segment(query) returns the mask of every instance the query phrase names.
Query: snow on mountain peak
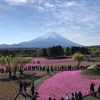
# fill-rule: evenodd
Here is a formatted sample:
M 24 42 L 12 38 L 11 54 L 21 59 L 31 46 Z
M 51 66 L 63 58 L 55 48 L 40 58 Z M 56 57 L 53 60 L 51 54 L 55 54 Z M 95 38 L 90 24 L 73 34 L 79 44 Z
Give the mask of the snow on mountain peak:
M 41 37 L 44 39 L 51 38 L 56 38 L 58 34 L 55 32 L 49 32 L 45 34 Z

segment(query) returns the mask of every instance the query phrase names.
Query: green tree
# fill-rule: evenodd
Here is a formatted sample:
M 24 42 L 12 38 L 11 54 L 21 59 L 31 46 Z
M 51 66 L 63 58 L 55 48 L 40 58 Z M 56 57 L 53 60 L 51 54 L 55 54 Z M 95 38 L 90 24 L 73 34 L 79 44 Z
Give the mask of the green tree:
M 66 56 L 70 56 L 70 48 L 68 46 L 65 50 L 65 54 Z
M 100 55 L 100 50 L 96 50 L 93 52 L 98 58 Z
M 21 73 L 19 74 L 23 74 L 23 70 L 24 72 L 23 68 L 25 64 L 31 60 L 31 58 L 24 58 L 20 57 L 17 59 L 17 63 L 18 67 L 17 65 L 18 71 Z
M 13 57 L 13 59 L 11 61 L 12 65 L 11 63 L 13 69 L 14 77 L 16 77 L 16 74 L 19 62 L 19 58 L 17 57 Z
M 10 62 L 12 58 L 12 56 L 5 56 L 7 57 L 2 56 L 0 59 L 0 63 L 6 67 L 8 74 L 9 72 L 9 78 L 11 76 L 12 70 L 11 63 Z
M 46 47 L 45 49 L 44 47 L 42 50 L 42 55 L 43 57 L 47 57 L 48 56 L 47 51 Z
M 5 57 L 3 56 L 1 56 L 0 59 L 0 65 L 3 66 L 4 65 L 6 67 L 5 65 L 6 63 Z
M 64 51 L 62 47 L 59 45 L 57 46 L 55 46 L 48 48 L 47 52 L 48 50 L 48 57 L 54 57 L 63 56 L 64 55 Z
M 79 66 L 80 65 L 82 60 L 84 60 L 84 56 L 80 53 L 76 53 L 72 56 L 74 57 L 72 58 L 78 62 L 77 66 Z
M 9 74 L 9 77 L 11 77 L 12 70 L 11 63 L 12 56 L 10 55 L 11 56 L 6 56 L 5 58 L 6 62 L 7 70 Z
M 52 47 L 48 48 L 47 53 L 48 51 L 48 57 L 51 57 L 52 55 L 52 48 L 50 48 Z
M 57 47 L 56 45 L 57 56 L 63 56 L 64 54 L 64 48 L 63 50 L 62 46 L 58 45 Z
M 19 70 L 20 74 L 23 74 L 23 70 L 24 72 L 23 67 L 24 65 L 32 59 L 30 58 L 26 58 L 18 57 L 6 56 L 5 58 L 3 55 L 0 59 L 0 64 L 5 66 L 7 70 L 8 74 L 9 72 L 9 77 L 11 77 L 11 73 L 14 72 L 14 77 L 16 77 L 16 74 L 18 68 L 18 72 Z

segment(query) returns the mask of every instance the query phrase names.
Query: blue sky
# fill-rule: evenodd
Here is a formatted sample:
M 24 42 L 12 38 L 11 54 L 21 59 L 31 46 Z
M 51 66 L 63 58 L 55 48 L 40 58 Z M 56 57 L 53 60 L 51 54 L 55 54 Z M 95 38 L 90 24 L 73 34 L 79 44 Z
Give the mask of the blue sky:
M 0 44 L 5 44 L 3 43 L 10 44 L 19 43 L 24 41 L 28 41 L 33 39 L 44 34 L 48 32 L 56 32 L 60 34 L 68 39 L 80 44 L 88 46 L 91 45 L 100 45 L 100 0 L 0 0 Z

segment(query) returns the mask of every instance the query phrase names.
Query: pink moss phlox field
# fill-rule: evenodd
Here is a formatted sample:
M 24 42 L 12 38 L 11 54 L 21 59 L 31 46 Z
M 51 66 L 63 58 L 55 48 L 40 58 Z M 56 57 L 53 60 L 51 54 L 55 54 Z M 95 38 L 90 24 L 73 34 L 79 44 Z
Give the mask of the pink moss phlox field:
M 64 62 L 73 62 L 75 60 L 71 59 L 51 59 L 39 58 L 36 58 L 32 59 L 31 63 L 34 63 L 32 62 L 37 63 L 37 61 L 40 61 L 42 63 L 51 63 Z
M 38 67 L 42 65 L 41 64 L 53 63 L 57 63 L 70 62 L 74 62 L 74 60 L 72 59 L 52 59 L 38 58 L 33 58 L 31 61 L 31 62 L 26 63 L 24 66 L 24 68 L 28 68 L 30 66 L 34 67 Z M 39 60 L 40 63 L 38 63 Z
M 92 82 L 96 83 L 95 84 L 95 88 L 97 92 L 97 89 L 100 84 L 100 77 L 98 76 L 89 76 L 81 75 L 81 71 L 82 73 L 81 69 L 80 71 L 67 71 L 61 72 L 46 80 L 39 86 L 38 90 L 39 96 L 38 100 L 48 100 L 49 97 L 56 98 L 56 100 L 58 100 L 62 97 L 66 98 L 65 97 L 65 94 L 68 93 L 69 93 L 70 97 L 71 95 L 72 92 L 77 92 L 81 91 L 83 95 L 85 95 L 89 94 L 90 88 L 91 81 Z

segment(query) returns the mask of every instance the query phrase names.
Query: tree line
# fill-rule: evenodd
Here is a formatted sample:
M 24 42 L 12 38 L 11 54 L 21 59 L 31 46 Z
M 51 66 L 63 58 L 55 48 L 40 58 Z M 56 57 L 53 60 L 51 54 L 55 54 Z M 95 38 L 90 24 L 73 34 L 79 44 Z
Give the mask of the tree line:
M 90 54 L 90 50 L 86 47 L 74 47 L 76 46 L 64 48 L 62 46 L 58 45 L 59 46 L 55 46 L 47 48 L 43 48 L 39 49 L 38 47 L 38 49 L 30 48 L 26 49 L 28 48 L 25 48 L 21 49 L 23 48 L 15 49 L 0 49 L 0 57 L 3 56 L 7 56 L 12 55 L 12 57 L 57 57 L 62 56 L 62 57 L 66 56 L 70 56 L 73 55 L 78 52 L 84 55 L 89 54 Z

